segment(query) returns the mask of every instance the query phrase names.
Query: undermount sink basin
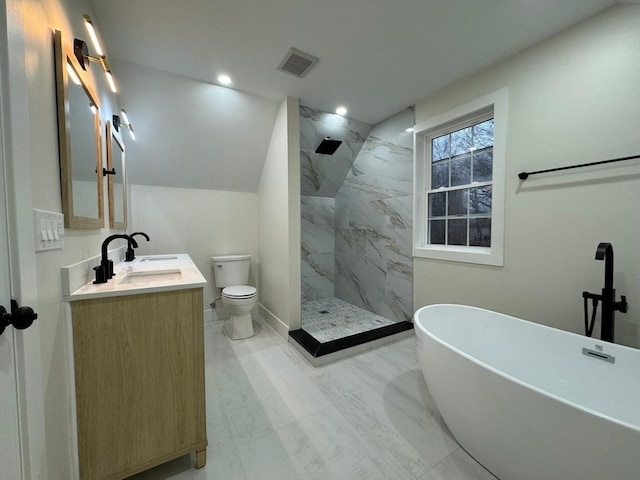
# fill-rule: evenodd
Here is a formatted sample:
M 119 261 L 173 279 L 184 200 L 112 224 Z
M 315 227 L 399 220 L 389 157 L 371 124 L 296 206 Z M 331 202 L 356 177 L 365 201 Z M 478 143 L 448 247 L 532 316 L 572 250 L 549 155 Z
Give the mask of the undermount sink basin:
M 151 257 L 142 257 L 139 262 L 158 261 L 177 260 L 178 256 L 155 256 Z
M 125 277 L 118 283 L 123 284 L 135 284 L 140 285 L 145 284 L 149 284 L 157 282 L 163 282 L 180 280 L 182 277 L 181 269 L 164 269 L 162 270 L 156 270 L 136 271 L 127 273 Z

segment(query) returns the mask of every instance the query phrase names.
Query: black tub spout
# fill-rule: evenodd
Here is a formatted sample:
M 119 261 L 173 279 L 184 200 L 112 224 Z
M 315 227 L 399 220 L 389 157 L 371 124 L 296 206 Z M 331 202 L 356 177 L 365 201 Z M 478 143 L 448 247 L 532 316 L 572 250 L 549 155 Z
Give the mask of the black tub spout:
M 614 266 L 614 256 L 612 244 L 604 242 L 598 245 L 595 257 L 596 260 L 604 260 L 605 264 L 605 278 L 604 285 L 601 296 L 602 303 L 601 326 L 601 339 L 605 341 L 614 342 L 614 329 L 615 325 L 614 318 L 615 311 L 619 311 L 623 313 L 627 313 L 627 306 L 626 297 L 622 295 L 620 303 L 615 300 L 615 289 L 613 288 Z
M 613 248 L 611 243 L 607 243 L 603 242 L 598 245 L 595 257 L 596 260 L 605 260 L 605 282 L 604 289 L 613 289 L 613 273 L 614 259 Z

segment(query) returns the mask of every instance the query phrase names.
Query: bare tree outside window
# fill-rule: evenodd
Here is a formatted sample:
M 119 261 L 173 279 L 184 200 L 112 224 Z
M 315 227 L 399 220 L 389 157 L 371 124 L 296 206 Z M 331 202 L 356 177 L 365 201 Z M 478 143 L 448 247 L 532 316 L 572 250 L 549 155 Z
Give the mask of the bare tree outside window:
M 430 244 L 491 247 L 492 184 L 494 120 L 489 118 L 438 135 L 430 139 L 431 171 L 431 188 L 427 191 L 428 205 L 428 239 Z

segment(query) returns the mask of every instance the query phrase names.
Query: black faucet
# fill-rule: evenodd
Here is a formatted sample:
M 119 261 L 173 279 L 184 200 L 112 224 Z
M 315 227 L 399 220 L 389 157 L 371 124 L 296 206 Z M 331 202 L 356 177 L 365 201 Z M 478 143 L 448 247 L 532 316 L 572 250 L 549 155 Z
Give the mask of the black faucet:
M 133 246 L 131 242 L 129 242 L 125 257 L 125 262 L 130 262 L 134 260 L 135 256 L 132 246 L 136 248 L 138 247 L 138 244 L 134 245 Z M 144 236 L 147 241 L 151 241 L 149 237 L 146 233 L 142 232 L 135 232 L 129 235 L 129 236 L 132 241 L 134 237 L 138 235 Z
M 138 246 L 135 240 L 128 235 L 124 234 L 115 234 L 108 237 L 103 241 L 101 249 L 101 265 L 94 267 L 95 277 L 94 284 L 106 283 L 110 279 L 113 277 L 113 262 L 108 257 L 107 249 L 110 242 L 115 239 L 121 238 L 127 240 L 129 245 L 133 245 L 136 249 Z
M 613 248 L 610 243 L 600 243 L 597 248 L 595 260 L 605 260 L 605 282 L 600 299 L 602 300 L 601 327 L 601 339 L 605 341 L 613 342 L 614 334 L 614 312 L 619 311 L 623 313 L 627 313 L 627 304 L 625 295 L 621 296 L 621 301 L 617 302 L 615 299 L 615 290 L 613 287 L 614 265 L 614 259 Z

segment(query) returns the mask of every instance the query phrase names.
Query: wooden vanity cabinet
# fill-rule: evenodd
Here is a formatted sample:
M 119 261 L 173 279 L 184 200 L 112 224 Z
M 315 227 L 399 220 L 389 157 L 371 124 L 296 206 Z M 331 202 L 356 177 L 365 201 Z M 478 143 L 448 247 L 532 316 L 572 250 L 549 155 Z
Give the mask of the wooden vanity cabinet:
M 196 466 L 200 469 L 206 462 L 206 433 L 204 365 L 203 299 L 202 288 L 80 300 L 71 303 L 73 339 L 78 445 L 80 476 L 81 480 L 122 479 L 191 452 L 196 452 Z

